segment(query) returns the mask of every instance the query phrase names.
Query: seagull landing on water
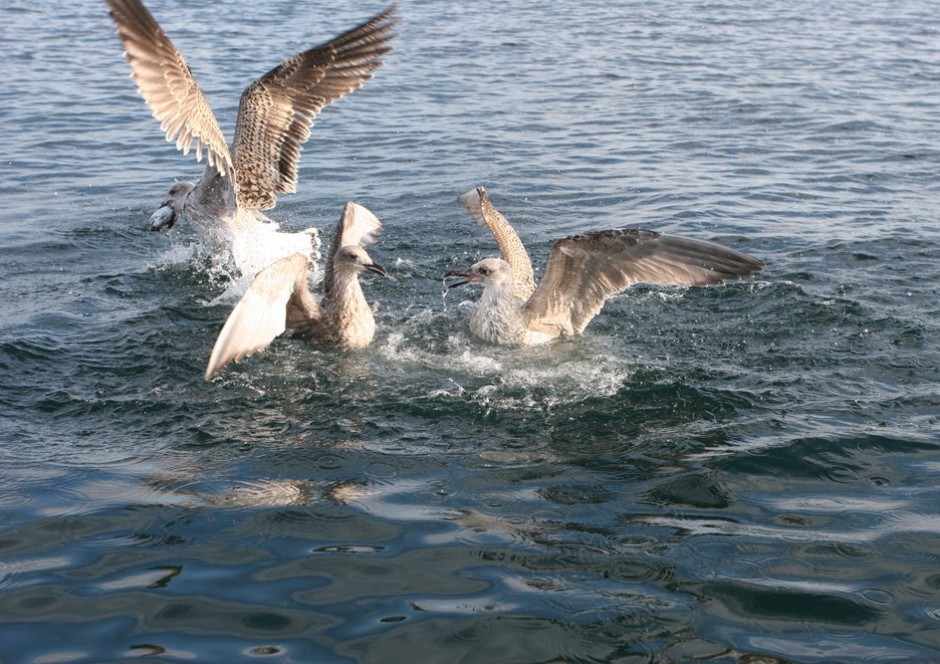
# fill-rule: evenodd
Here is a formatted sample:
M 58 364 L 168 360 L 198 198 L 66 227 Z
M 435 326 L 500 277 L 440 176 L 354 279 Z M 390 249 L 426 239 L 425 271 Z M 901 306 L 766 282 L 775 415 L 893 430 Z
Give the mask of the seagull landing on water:
M 490 202 L 484 189 L 480 187 L 457 198 L 480 224 L 489 228 L 497 241 L 502 257 L 484 259 L 468 269 L 448 272 L 444 277 L 461 277 L 451 288 L 472 283 L 484 285 L 483 295 L 470 321 L 471 331 L 486 342 L 509 345 L 535 345 L 563 336 L 578 335 L 599 312 L 609 297 L 639 283 L 662 285 L 702 286 L 745 277 L 761 270 L 762 264 L 752 257 L 714 243 L 638 229 L 606 230 L 563 238 L 553 244 L 543 279 L 536 287 L 530 258 L 514 229 Z
M 288 330 L 319 345 L 339 349 L 355 349 L 370 345 L 375 333 L 375 320 L 361 287 L 358 274 L 365 269 L 387 277 L 385 269 L 373 262 L 364 248 L 381 229 L 381 223 L 370 210 L 349 201 L 345 206 L 334 237 L 324 278 L 324 300 L 318 304 L 308 288 L 308 273 L 311 263 L 307 255 L 298 253 L 279 260 L 259 273 L 227 319 L 214 346 L 205 374 L 207 380 L 218 374 L 230 361 L 238 361 L 266 347 L 278 336 Z
M 325 43 L 291 57 L 252 83 L 241 96 L 231 151 L 217 121 L 183 57 L 140 0 L 107 0 L 140 93 L 167 135 L 185 155 L 195 145 L 197 161 L 205 150 L 208 164 L 199 182 L 177 182 L 170 188 L 163 205 L 150 216 L 150 228 L 156 231 L 173 226 L 182 216 L 191 221 L 212 252 L 231 257 L 240 272 L 251 275 L 280 258 L 298 252 L 317 260 L 320 241 L 316 228 L 285 234 L 261 212 L 275 207 L 278 193 L 293 193 L 296 189 L 300 151 L 321 108 L 363 85 L 383 63 L 396 22 L 394 5 L 371 19 Z

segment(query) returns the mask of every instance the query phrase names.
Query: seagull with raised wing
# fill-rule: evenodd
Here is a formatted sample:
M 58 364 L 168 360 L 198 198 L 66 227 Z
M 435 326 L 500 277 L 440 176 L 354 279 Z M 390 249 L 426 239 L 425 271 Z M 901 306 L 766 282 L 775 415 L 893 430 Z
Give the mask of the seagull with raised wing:
M 531 263 L 527 251 L 513 228 L 491 203 L 482 186 L 457 198 L 481 225 L 489 228 L 497 241 L 502 258 L 486 258 L 467 269 L 448 272 L 445 277 L 460 277 L 450 287 L 479 283 L 485 289 L 470 321 L 471 332 L 487 342 L 508 345 L 535 345 L 563 336 L 580 335 L 609 297 L 639 283 L 662 285 L 703 286 L 745 277 L 761 270 L 762 264 L 750 256 L 715 243 L 639 229 L 605 230 L 563 238 L 553 244 L 543 278 L 536 287 Z
M 350 201 L 345 206 L 332 243 L 324 279 L 324 298 L 319 304 L 309 290 L 308 275 L 312 263 L 305 254 L 297 253 L 279 260 L 259 273 L 227 319 L 215 343 L 205 374 L 207 380 L 218 374 L 230 361 L 238 361 L 266 347 L 278 336 L 288 331 L 317 345 L 338 349 L 356 349 L 370 345 L 376 328 L 372 310 L 363 293 L 359 279 L 359 272 L 370 271 L 387 277 L 386 271 L 372 260 L 364 248 L 381 229 L 381 223 L 370 210 Z
M 274 208 L 278 194 L 296 192 L 299 156 L 315 119 L 323 107 L 363 85 L 383 63 L 397 21 L 394 5 L 358 26 L 318 46 L 289 58 L 247 86 L 241 96 L 233 140 L 230 150 L 220 126 L 183 57 L 140 0 L 107 0 L 139 91 L 170 140 L 186 155 L 194 145 L 198 161 L 205 152 L 208 164 L 199 182 L 177 182 L 170 188 L 164 203 L 149 217 L 152 231 L 171 227 L 182 217 L 192 222 L 211 251 L 230 257 L 241 273 L 252 274 L 276 260 L 298 252 L 317 260 L 320 241 L 316 228 L 285 234 L 262 212 Z

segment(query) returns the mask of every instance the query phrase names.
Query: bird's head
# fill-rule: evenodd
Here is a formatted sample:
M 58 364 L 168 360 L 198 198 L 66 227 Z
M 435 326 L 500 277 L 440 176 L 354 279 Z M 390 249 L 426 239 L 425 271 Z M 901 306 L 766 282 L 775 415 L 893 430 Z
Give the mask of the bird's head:
M 169 190 L 166 198 L 159 209 L 153 212 L 149 220 L 149 229 L 155 231 L 171 228 L 179 219 L 182 214 L 186 200 L 195 187 L 193 182 L 184 181 L 174 183 Z
M 445 279 L 449 277 L 458 277 L 463 279 L 447 286 L 451 288 L 467 284 L 480 284 L 486 287 L 492 285 L 512 284 L 513 275 L 512 269 L 506 261 L 496 258 L 488 258 L 478 262 L 466 270 L 454 270 L 445 274 Z
M 374 262 L 366 251 L 361 246 L 355 245 L 347 245 L 339 249 L 333 257 L 333 267 L 335 271 L 346 270 L 351 270 L 356 272 L 367 270 L 388 277 L 386 270 L 380 265 Z

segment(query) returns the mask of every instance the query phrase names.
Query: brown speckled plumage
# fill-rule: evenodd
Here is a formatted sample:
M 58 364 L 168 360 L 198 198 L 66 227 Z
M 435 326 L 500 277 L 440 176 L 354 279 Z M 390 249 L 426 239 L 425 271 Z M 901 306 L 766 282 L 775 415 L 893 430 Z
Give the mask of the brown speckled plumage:
M 566 237 L 553 243 L 543 279 L 527 298 L 520 298 L 517 293 L 528 288 L 527 283 L 520 284 L 518 275 L 503 250 L 504 242 L 499 242 L 503 257 L 482 260 L 467 270 L 450 272 L 449 276 L 464 277 L 463 283 L 481 283 L 484 287 L 484 293 L 471 320 L 471 329 L 478 336 L 493 343 L 523 345 L 541 343 L 557 337 L 581 334 L 591 319 L 598 314 L 609 297 L 638 283 L 685 286 L 703 286 L 741 278 L 759 271 L 762 267 L 760 262 L 738 251 L 710 242 L 639 229 L 613 229 Z M 483 187 L 477 189 L 480 201 L 488 203 Z M 467 194 L 459 198 L 466 205 Z M 499 216 L 508 228 L 508 221 Z M 468 204 L 472 216 L 477 216 Z
M 524 300 L 528 299 L 536 287 L 533 269 L 529 255 L 517 233 L 504 216 L 492 205 L 484 188 L 478 187 L 458 197 L 479 225 L 488 228 L 496 241 L 502 257 L 511 267 L 514 277 L 513 287 L 516 295 Z
M 322 303 L 317 301 L 309 291 L 308 281 L 309 261 L 303 254 L 297 254 L 281 259 L 260 272 L 229 316 L 214 346 L 206 371 L 207 380 L 217 374 L 231 361 L 238 361 L 266 347 L 278 336 L 288 330 L 318 345 L 340 349 L 354 349 L 369 345 L 374 337 L 375 323 L 371 308 L 364 295 L 358 276 L 362 270 L 369 270 L 385 275 L 385 271 L 370 258 L 363 245 L 370 243 L 381 228 L 379 220 L 366 208 L 351 202 L 345 207 L 337 227 L 330 253 Z
M 274 207 L 277 193 L 294 193 L 298 178 L 298 164 L 302 147 L 309 137 L 314 120 L 323 107 L 363 85 L 382 64 L 381 58 L 391 50 L 388 42 L 393 36 L 395 7 L 391 7 L 372 19 L 324 44 L 289 58 L 250 85 L 241 96 L 233 146 L 233 155 L 239 203 L 244 208 L 265 210 Z
M 273 257 L 280 258 L 310 246 L 315 229 L 309 229 L 303 237 L 298 233 L 270 234 L 278 228 L 261 212 L 275 207 L 277 195 L 296 191 L 299 160 L 303 145 L 310 138 L 312 124 L 323 107 L 363 85 L 383 63 L 398 22 L 394 5 L 367 21 L 325 43 L 286 59 L 249 85 L 242 94 L 231 149 L 208 102 L 200 90 L 185 59 L 140 0 L 107 0 L 139 91 L 170 140 L 186 155 L 194 146 L 198 161 L 206 153 L 208 165 L 200 181 L 192 184 L 183 195 L 169 194 L 162 207 L 151 216 L 150 228 L 154 230 L 169 228 L 180 218 L 192 220 L 213 251 L 230 250 L 237 266 L 244 272 L 260 270 Z M 315 259 L 319 240 L 315 240 L 310 256 Z M 262 254 L 265 261 L 259 266 L 255 254 Z

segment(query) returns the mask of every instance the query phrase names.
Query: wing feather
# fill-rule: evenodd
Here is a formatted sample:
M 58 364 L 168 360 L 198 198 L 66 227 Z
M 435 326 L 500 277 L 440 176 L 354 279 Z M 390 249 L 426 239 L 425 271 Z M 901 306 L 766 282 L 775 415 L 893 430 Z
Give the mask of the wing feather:
M 525 306 L 525 319 L 529 329 L 557 334 L 579 334 L 593 317 L 599 312 L 609 297 L 638 283 L 665 285 L 701 286 L 741 278 L 759 271 L 762 267 L 760 262 L 738 251 L 710 242 L 636 229 L 618 229 L 568 237 L 555 242 L 551 251 L 544 278 Z
M 195 143 L 197 160 L 201 160 L 203 151 L 207 153 L 208 163 L 223 175 L 231 174 L 232 161 L 226 141 L 218 122 L 183 57 L 150 13 L 139 0 L 107 0 L 111 9 L 110 14 L 117 25 L 117 32 L 125 47 L 125 54 L 132 68 L 132 75 L 138 86 L 138 90 L 159 121 L 168 141 L 176 143 L 176 147 L 186 155 Z
M 499 247 L 502 259 L 509 263 L 513 273 L 513 289 L 515 294 L 524 300 L 528 299 L 536 288 L 531 260 L 519 236 L 505 217 L 492 205 L 484 188 L 478 187 L 458 197 L 458 201 L 464 204 L 468 211 L 480 226 L 489 228 Z
M 382 57 L 392 50 L 389 41 L 395 37 L 393 30 L 397 24 L 396 6 L 392 5 L 380 14 L 328 42 L 289 58 L 251 84 L 241 96 L 233 148 L 239 205 L 246 209 L 265 210 L 275 206 L 277 193 L 294 193 L 298 177 L 298 165 L 303 144 L 308 140 L 314 120 L 323 107 L 363 85 L 383 63 Z
M 365 246 L 375 241 L 375 235 L 381 230 L 382 225 L 378 218 L 369 210 L 363 206 L 351 201 L 346 204 L 337 226 L 331 246 L 324 277 L 324 294 L 328 299 L 332 289 L 334 256 L 341 247 L 352 245 Z
M 304 254 L 297 253 L 282 259 L 259 272 L 246 292 L 234 308 L 225 323 L 214 345 L 205 374 L 207 380 L 218 374 L 230 361 L 239 361 L 266 347 L 287 329 L 301 326 L 306 322 L 320 317 L 321 311 L 310 294 L 307 285 L 308 258 Z

